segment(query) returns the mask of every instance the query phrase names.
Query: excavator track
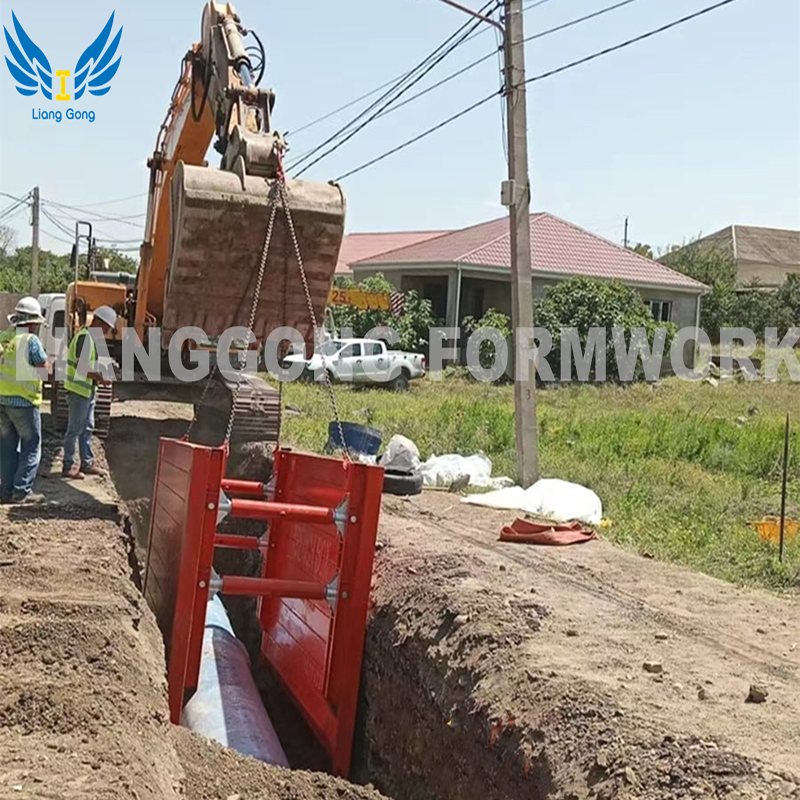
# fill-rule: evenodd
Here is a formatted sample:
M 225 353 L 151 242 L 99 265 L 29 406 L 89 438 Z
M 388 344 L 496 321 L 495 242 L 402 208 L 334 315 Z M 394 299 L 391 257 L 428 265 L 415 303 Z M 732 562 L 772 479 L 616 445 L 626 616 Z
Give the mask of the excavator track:
M 233 442 L 252 441 L 259 441 L 277 444 L 279 436 L 281 420 L 280 396 L 278 391 L 256 376 L 242 375 L 238 394 L 236 390 L 236 382 L 225 378 L 218 372 L 202 406 L 197 409 L 198 419 L 202 421 L 207 416 L 220 426 L 226 425 L 235 396 L 235 415 L 231 438 Z
M 109 435 L 111 420 L 111 410 L 113 399 L 113 384 L 98 385 L 95 390 L 96 394 L 95 409 L 95 422 L 94 435 L 101 439 L 105 439 Z M 52 387 L 51 404 L 51 414 L 54 420 L 55 428 L 58 433 L 65 433 L 68 425 L 69 413 L 67 393 L 62 384 L 55 382 Z

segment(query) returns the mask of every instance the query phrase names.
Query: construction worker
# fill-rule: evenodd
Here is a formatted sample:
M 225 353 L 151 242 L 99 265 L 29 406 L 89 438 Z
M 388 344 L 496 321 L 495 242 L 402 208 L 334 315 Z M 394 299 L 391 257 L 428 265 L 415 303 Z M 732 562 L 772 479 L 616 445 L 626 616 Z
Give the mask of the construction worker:
M 44 496 L 32 492 L 41 457 L 41 426 L 40 407 L 42 399 L 42 378 L 31 367 L 47 367 L 47 355 L 37 335 L 39 325 L 45 322 L 39 302 L 34 297 L 24 297 L 18 302 L 14 312 L 7 317 L 12 327 L 0 333 L 0 503 L 36 503 L 44 501 Z
M 103 337 L 116 328 L 117 313 L 110 306 L 100 306 L 94 311 L 91 326 L 82 326 L 70 342 L 67 359 L 67 377 L 64 383 L 69 407 L 68 425 L 65 437 L 62 475 L 70 479 L 83 479 L 85 475 L 100 475 L 104 472 L 95 465 L 91 444 L 94 428 L 95 382 L 108 382 L 97 368 L 97 350 L 94 337 Z M 75 462 L 76 443 L 79 451 L 80 463 Z

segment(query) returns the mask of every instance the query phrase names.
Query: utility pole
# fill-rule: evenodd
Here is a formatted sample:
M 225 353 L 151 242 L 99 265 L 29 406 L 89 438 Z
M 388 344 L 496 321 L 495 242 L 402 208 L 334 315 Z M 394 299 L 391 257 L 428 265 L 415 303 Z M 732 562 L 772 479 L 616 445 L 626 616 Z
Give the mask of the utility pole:
M 533 328 L 533 297 L 530 225 L 530 205 L 531 193 L 528 168 L 524 36 L 522 0 L 504 0 L 505 20 L 504 52 L 505 56 L 505 92 L 507 104 L 508 153 L 509 180 L 504 195 L 509 207 L 511 258 L 512 322 L 516 373 L 514 383 L 517 477 L 523 487 L 527 489 L 538 477 L 538 439 L 536 405 L 536 374 L 534 369 L 529 369 L 527 378 L 523 381 L 520 375 L 518 330 Z
M 32 241 L 31 264 L 31 293 L 34 297 L 38 295 L 39 291 L 39 238 L 40 216 L 40 199 L 39 186 L 33 188 L 32 213 Z
M 629 223 L 629 219 L 626 215 L 624 229 L 624 247 L 627 248 L 628 246 L 628 239 Z
M 538 479 L 538 439 L 536 405 L 536 371 L 528 368 L 528 378 L 520 380 L 520 345 L 517 334 L 520 329 L 533 330 L 533 296 L 530 227 L 530 201 L 531 195 L 528 168 L 523 9 L 523 0 L 504 0 L 504 24 L 471 9 L 456 0 L 439 0 L 499 29 L 503 33 L 505 74 L 504 92 L 507 104 L 508 151 L 508 180 L 503 183 L 501 196 L 504 205 L 509 207 L 511 258 L 512 322 L 512 340 L 515 356 L 514 398 L 515 402 L 515 434 L 517 458 L 517 478 L 525 489 Z

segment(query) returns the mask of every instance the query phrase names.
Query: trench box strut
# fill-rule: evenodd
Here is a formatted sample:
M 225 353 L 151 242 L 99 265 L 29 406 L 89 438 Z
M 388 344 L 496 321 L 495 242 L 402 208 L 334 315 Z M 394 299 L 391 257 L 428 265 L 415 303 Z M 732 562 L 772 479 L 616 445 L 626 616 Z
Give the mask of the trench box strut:
M 166 643 L 170 717 L 178 725 L 183 707 L 197 687 L 206 607 L 212 593 L 258 596 L 257 614 L 262 632 L 261 654 L 273 669 L 329 755 L 334 774 L 349 774 L 383 476 L 382 468 L 277 449 L 271 485 L 224 478 L 227 456 L 224 448 L 212 448 L 172 439 L 161 439 L 153 500 L 144 585 L 145 597 L 156 615 Z M 215 547 L 229 547 L 261 551 L 261 577 L 217 576 L 212 568 Z M 267 520 L 267 533 L 260 538 L 217 533 L 218 522 L 226 517 Z

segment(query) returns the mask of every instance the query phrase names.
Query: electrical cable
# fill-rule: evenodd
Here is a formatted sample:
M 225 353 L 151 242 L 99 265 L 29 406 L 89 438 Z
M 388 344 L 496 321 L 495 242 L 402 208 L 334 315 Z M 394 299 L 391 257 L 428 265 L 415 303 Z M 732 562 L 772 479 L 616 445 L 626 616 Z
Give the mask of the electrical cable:
M 68 213 L 68 211 L 78 211 L 80 214 L 107 221 L 131 226 L 137 228 L 142 228 L 144 223 L 138 223 L 130 222 L 130 219 L 146 217 L 145 213 L 119 217 L 115 217 L 107 215 L 94 211 L 88 211 L 84 209 L 50 200 L 41 200 L 42 204 L 52 206 L 62 210 L 63 215 L 76 220 L 79 219 L 73 214 Z
M 312 167 L 344 145 L 368 125 L 376 119 L 381 112 L 385 112 L 388 107 L 397 99 L 419 81 L 454 49 L 459 46 L 460 42 L 456 42 L 449 50 L 445 52 L 410 83 L 399 92 L 396 97 L 389 100 L 372 115 L 325 151 L 303 167 L 300 171 L 295 173 L 294 177 L 298 177 L 307 171 Z M 476 20 L 475 25 L 480 24 L 480 21 Z
M 721 1 L 691 14 L 685 16 L 672 22 L 625 41 L 619 44 L 602 50 L 585 57 L 524 80 L 525 85 L 536 82 L 568 70 L 652 37 L 725 6 L 735 2 L 735 0 L 721 0 Z
M 24 207 L 28 207 L 28 203 L 26 198 L 25 198 L 17 201 L 18 202 L 13 203 L 0 212 L 0 220 L 9 218 L 13 216 Z
M 409 140 L 373 159 L 341 175 L 334 180 L 338 182 L 371 166 L 400 151 L 460 118 L 490 101 L 501 94 L 500 91 L 494 92 L 459 112 L 444 120 Z
M 73 206 L 71 208 L 82 210 L 93 207 L 109 205 L 134 199 L 136 199 L 147 196 L 147 191 L 120 198 L 92 203 Z
M 489 53 L 475 60 L 419 92 L 375 115 L 376 120 L 388 115 L 456 78 L 462 75 L 493 57 L 499 52 L 501 76 L 505 70 L 502 58 L 502 43 L 499 42 L 497 50 Z M 621 1 L 593 12 L 559 25 L 528 36 L 522 41 L 527 42 L 540 39 L 603 15 L 638 1 L 639 0 L 619 0 Z M 333 115 L 348 106 L 354 104 L 377 91 L 377 89 L 335 110 L 298 130 L 302 130 L 312 125 L 316 122 Z M 505 125 L 505 117 L 503 114 L 502 119 L 503 128 Z M 391 81 L 379 88 L 384 87 L 395 81 Z M 499 39 L 499 31 L 494 29 Z M 294 166 L 300 162 L 295 162 Z
M 25 196 L 21 198 L 11 194 L 4 192 L 0 191 L 0 195 L 9 199 L 19 202 L 23 202 L 27 200 L 31 196 L 32 192 L 29 191 Z
M 464 43 L 466 37 L 480 25 L 480 20 L 474 19 L 463 23 L 456 32 L 450 36 L 420 63 L 394 83 L 391 88 L 354 118 L 320 144 L 303 154 L 287 167 L 290 169 L 295 169 L 328 145 L 339 139 L 338 143 L 302 169 L 297 175 L 301 174 L 322 159 L 340 147 L 368 124 L 406 92 L 458 47 Z M 376 112 L 355 129 L 350 131 L 357 122 L 379 106 Z M 490 0 L 481 10 L 482 12 L 497 4 L 495 0 Z
M 61 236 L 56 234 L 44 227 L 40 226 L 41 232 L 44 234 L 57 241 L 71 245 L 75 244 L 74 243 L 74 239 L 72 240 L 66 239 Z
M 49 213 L 46 208 L 42 207 L 40 210 L 43 215 L 61 231 L 66 234 L 71 236 L 74 235 L 74 231 L 69 229 L 65 224 Z
M 673 28 L 731 3 L 736 0 L 723 0 L 712 5 L 660 27 L 628 40 L 612 47 L 606 48 L 590 55 L 528 79 L 523 83 L 527 84 L 542 80 L 619 50 Z M 338 182 L 367 168 L 404 149 L 446 126 L 476 109 L 493 99 L 499 93 L 493 93 L 488 96 L 384 153 L 344 173 L 334 180 Z

